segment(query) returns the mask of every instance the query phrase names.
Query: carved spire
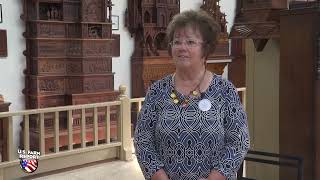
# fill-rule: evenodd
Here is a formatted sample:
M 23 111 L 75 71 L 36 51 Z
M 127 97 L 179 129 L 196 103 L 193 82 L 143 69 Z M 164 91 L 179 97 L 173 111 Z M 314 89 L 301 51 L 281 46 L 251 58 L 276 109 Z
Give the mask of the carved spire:
M 227 24 L 226 18 L 226 14 L 221 12 L 219 2 L 221 0 L 203 0 L 203 3 L 200 8 L 205 11 L 210 15 L 219 23 L 221 28 L 221 32 L 222 34 L 226 34 L 227 33 L 226 22 Z

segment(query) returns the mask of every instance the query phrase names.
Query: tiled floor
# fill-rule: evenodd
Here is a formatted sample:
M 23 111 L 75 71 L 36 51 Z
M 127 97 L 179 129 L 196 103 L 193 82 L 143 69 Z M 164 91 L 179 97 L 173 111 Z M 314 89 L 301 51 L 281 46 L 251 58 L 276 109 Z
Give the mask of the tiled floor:
M 137 157 L 133 156 L 133 160 L 128 162 L 124 161 L 115 161 L 103 163 L 72 170 L 50 175 L 37 178 L 32 178 L 35 180 L 144 180 L 144 178 L 142 174 L 136 158 Z

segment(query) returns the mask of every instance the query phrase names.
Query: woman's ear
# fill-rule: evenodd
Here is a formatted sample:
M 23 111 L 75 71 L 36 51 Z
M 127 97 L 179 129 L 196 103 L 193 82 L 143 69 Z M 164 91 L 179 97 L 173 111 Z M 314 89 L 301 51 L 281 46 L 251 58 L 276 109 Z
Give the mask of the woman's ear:
M 207 58 L 208 58 L 210 50 L 210 48 L 209 44 L 205 43 L 203 46 L 203 50 L 201 51 L 203 51 L 203 55 L 202 56 L 205 60 L 205 62 Z
M 172 50 L 171 45 L 168 45 L 168 52 L 169 56 L 173 57 L 172 56 Z

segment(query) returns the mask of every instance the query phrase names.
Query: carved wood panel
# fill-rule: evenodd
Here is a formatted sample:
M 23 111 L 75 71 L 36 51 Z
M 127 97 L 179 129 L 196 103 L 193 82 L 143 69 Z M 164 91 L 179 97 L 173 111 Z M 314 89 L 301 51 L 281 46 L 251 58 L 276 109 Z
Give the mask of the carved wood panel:
M 67 34 L 66 36 L 70 38 L 80 38 L 82 33 L 82 29 L 80 24 L 74 23 L 70 23 L 65 26 L 67 26 L 66 30 L 67 28 L 66 32 L 67 30 Z
M 70 21 L 74 22 L 75 21 L 79 21 L 81 16 L 80 8 L 81 4 L 80 1 L 65 1 L 63 5 L 63 10 L 64 14 L 63 15 L 63 19 L 66 21 Z
M 83 41 L 77 40 L 71 40 L 66 44 L 65 49 L 66 50 L 62 51 L 66 53 L 62 55 L 64 56 L 71 57 L 81 57 L 82 55 L 82 47 L 81 42 Z
M 112 91 L 113 89 L 113 75 L 111 74 L 109 75 L 100 75 L 80 76 L 73 76 L 68 78 L 67 94 L 71 94 L 88 93 L 97 92 Z
M 49 107 L 53 107 L 62 106 L 66 104 L 65 97 L 65 95 L 56 95 L 44 96 L 36 95 L 38 96 L 32 95 L 27 95 L 26 98 L 27 98 L 26 105 L 29 109 L 44 108 Z
M 7 46 L 7 35 L 6 30 L 0 30 L 0 57 L 7 57 L 8 53 Z
M 64 38 L 65 36 L 65 31 L 66 29 L 64 24 L 60 23 L 34 23 L 35 29 L 38 30 L 31 35 L 34 37 L 43 37 L 60 38 Z
M 108 72 L 112 72 L 112 61 L 111 57 L 108 57 L 104 58 L 91 58 L 81 59 L 73 58 L 67 59 L 66 64 L 67 73 L 68 75 L 87 74 L 93 74 L 100 73 L 102 74 Z
M 34 58 L 31 63 L 30 72 L 31 70 L 30 74 L 35 75 L 55 74 L 58 74 L 63 75 L 66 73 L 66 69 L 65 60 L 61 58 L 54 58 L 50 59 L 44 58 Z
M 66 53 L 65 52 L 65 41 L 61 40 L 31 40 L 27 42 L 28 44 L 27 46 L 29 49 L 30 54 L 27 54 L 31 57 L 64 57 Z
M 317 48 L 317 52 L 316 65 L 316 69 L 315 67 L 316 71 L 316 79 L 319 80 L 320 80 L 320 35 L 318 35 L 317 42 L 316 41 Z
M 110 39 L 94 41 L 83 41 L 82 47 L 83 49 L 83 56 L 86 57 L 103 57 L 112 56 L 112 40 L 110 37 Z
M 104 1 L 100 0 L 83 0 L 82 3 L 83 3 L 82 10 L 82 21 L 87 22 L 105 22 L 104 12 L 102 11 L 106 10 L 102 7 L 106 7 L 104 5 Z
M 29 89 L 28 93 L 31 95 L 40 95 L 59 94 L 64 94 L 65 92 L 65 80 L 63 76 L 29 76 L 28 78 L 28 82 L 30 86 Z

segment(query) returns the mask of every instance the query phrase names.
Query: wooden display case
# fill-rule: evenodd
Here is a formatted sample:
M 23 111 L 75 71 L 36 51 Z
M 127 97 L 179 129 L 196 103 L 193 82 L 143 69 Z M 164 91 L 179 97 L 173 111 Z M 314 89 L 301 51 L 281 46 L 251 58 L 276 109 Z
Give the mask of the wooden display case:
M 22 34 L 26 39 L 26 50 L 23 52 L 26 57 L 27 67 L 24 72 L 26 77 L 25 82 L 26 86 L 23 92 L 26 98 L 26 108 L 30 109 L 101 102 L 117 100 L 119 92 L 114 90 L 114 73 L 112 73 L 112 51 L 113 53 L 112 24 L 111 19 L 112 13 L 111 9 L 112 4 L 111 0 L 32 0 L 34 1 L 24 0 L 24 12 L 21 17 L 25 22 L 27 31 Z M 49 114 L 45 114 L 46 149 L 47 153 L 52 148 L 53 126 L 52 120 L 54 116 Z M 30 118 L 30 146 L 37 149 L 38 135 L 38 126 L 37 121 L 38 117 L 35 116 Z M 66 114 L 62 113 L 60 117 L 61 124 L 60 131 L 61 146 L 64 146 L 66 126 Z M 74 137 L 79 136 L 78 125 L 74 123 Z M 92 129 L 92 121 L 90 121 L 90 114 L 88 114 L 87 130 Z M 88 142 L 92 141 L 91 135 L 87 139 Z M 78 113 L 73 114 L 74 121 Z M 103 122 L 98 125 L 104 127 Z M 115 114 L 118 112 L 114 111 L 111 113 Z M 112 123 L 116 119 L 111 119 Z

